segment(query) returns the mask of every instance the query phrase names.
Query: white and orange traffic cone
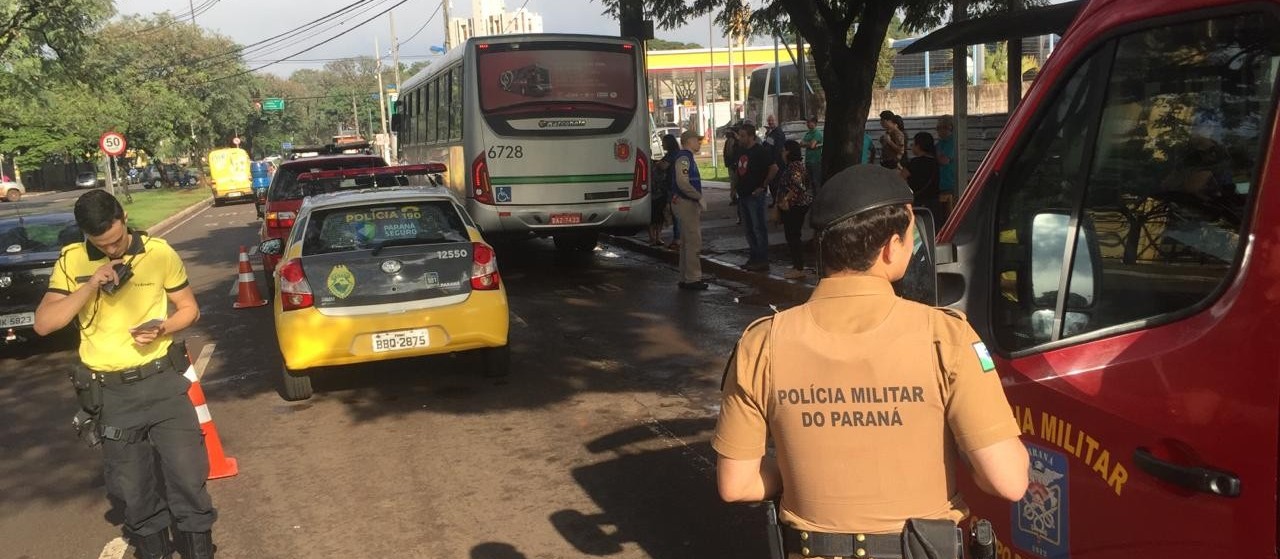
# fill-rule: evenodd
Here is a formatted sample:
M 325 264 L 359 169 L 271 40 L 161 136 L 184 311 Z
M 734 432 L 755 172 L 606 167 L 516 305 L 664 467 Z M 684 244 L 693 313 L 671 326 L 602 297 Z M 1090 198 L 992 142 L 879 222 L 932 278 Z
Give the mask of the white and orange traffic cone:
M 188 395 L 196 411 L 208 456 L 210 469 L 208 479 L 216 479 L 234 476 L 238 474 L 238 464 L 236 459 L 226 456 L 216 427 L 213 421 L 204 396 L 194 365 L 190 365 L 183 375 L 192 383 L 189 388 Z
M 249 260 L 245 247 L 241 245 L 239 254 L 238 297 L 233 307 L 237 309 L 260 307 L 268 303 L 261 295 L 256 283 L 256 278 Z

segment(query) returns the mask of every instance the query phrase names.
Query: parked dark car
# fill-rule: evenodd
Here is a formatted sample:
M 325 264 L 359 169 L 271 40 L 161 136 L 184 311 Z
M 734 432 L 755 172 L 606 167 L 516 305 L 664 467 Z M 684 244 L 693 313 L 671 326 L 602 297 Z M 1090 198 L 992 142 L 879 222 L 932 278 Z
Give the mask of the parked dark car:
M 16 217 L 0 217 L 0 335 L 6 345 L 30 337 L 36 308 L 46 292 L 50 276 L 63 246 L 82 241 L 83 237 L 71 213 L 53 213 Z

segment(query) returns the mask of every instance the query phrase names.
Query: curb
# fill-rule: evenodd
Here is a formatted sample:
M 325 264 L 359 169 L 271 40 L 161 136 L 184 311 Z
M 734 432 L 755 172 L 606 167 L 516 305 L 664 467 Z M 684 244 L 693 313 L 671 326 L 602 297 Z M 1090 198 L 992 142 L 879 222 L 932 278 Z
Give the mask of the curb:
M 180 223 L 212 205 L 212 196 L 185 208 L 174 214 L 164 219 L 147 229 L 150 234 L 157 236 L 161 236 L 168 233 L 173 228 Z
M 700 258 L 705 275 L 709 272 L 718 277 L 750 285 L 769 295 L 789 300 L 798 304 L 808 300 L 813 290 L 809 285 L 792 281 L 772 274 L 765 274 L 743 270 L 736 265 L 713 257 L 701 256 Z M 678 266 L 679 256 L 675 252 L 650 246 L 645 243 L 632 238 L 609 235 L 608 239 L 611 244 L 630 251 L 646 255 L 670 264 Z

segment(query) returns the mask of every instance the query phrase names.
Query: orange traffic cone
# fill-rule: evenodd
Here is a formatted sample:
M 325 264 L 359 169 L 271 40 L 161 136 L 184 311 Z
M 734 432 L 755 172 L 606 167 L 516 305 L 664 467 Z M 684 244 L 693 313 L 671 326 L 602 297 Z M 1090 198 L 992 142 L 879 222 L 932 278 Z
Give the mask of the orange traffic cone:
M 237 309 L 260 307 L 266 305 L 267 301 L 262 297 L 256 284 L 256 278 L 249 260 L 245 247 L 241 245 L 239 254 L 238 297 L 233 307 Z
M 188 395 L 195 408 L 209 459 L 210 469 L 208 479 L 216 479 L 234 476 L 238 474 L 238 464 L 236 460 L 225 455 L 216 426 L 213 421 L 197 376 L 194 366 L 190 365 L 183 375 L 192 383 L 189 388 Z

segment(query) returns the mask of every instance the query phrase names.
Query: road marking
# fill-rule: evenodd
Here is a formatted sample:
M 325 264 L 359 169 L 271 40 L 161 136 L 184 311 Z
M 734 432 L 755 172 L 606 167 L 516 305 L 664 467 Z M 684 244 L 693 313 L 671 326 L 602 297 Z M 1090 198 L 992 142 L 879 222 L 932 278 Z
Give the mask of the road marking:
M 206 206 L 206 207 L 194 213 L 187 218 L 175 224 L 166 230 L 155 232 L 155 236 L 162 236 L 173 231 L 209 210 L 210 206 Z
M 216 346 L 216 343 L 211 343 L 204 345 L 194 365 L 197 373 L 197 378 L 201 378 L 204 376 L 205 370 Z
M 511 317 L 514 322 L 520 326 L 526 328 L 528 327 L 528 323 L 521 317 L 516 313 L 514 311 L 510 311 Z
M 122 559 L 130 546 L 120 537 L 116 537 L 105 545 L 98 559 Z

